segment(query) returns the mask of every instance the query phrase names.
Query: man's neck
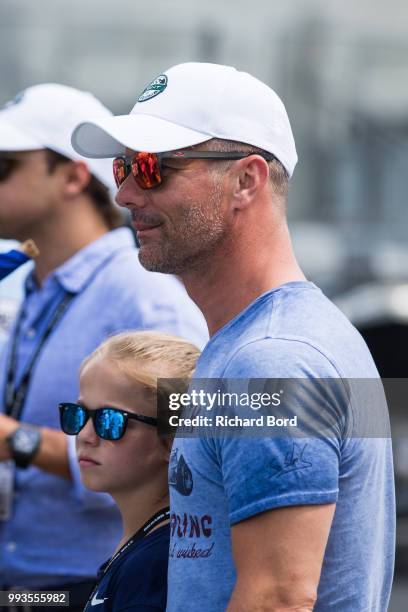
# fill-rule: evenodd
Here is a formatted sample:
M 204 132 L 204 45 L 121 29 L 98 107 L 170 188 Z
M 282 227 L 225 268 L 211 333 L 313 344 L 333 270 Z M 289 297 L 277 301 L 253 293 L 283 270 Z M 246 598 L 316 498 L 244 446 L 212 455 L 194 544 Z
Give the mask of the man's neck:
M 217 254 L 212 254 L 211 261 L 207 262 L 198 270 L 182 275 L 182 279 L 189 295 L 202 311 L 207 323 L 210 336 L 214 335 L 217 331 L 231 320 L 262 294 L 288 282 L 307 280 L 304 275 L 296 260 L 290 245 L 289 233 L 284 232 L 282 236 L 276 237 L 269 242 L 254 243 L 251 247 L 247 242 L 244 249 L 230 248 L 227 254 L 223 251 Z
M 35 241 L 41 254 L 35 259 L 34 277 L 40 287 L 48 275 L 78 252 L 78 251 L 107 233 L 108 229 L 101 219 L 97 218 L 87 221 L 85 218 L 82 224 L 69 224 L 65 227 L 44 228 L 35 235 L 31 236 Z

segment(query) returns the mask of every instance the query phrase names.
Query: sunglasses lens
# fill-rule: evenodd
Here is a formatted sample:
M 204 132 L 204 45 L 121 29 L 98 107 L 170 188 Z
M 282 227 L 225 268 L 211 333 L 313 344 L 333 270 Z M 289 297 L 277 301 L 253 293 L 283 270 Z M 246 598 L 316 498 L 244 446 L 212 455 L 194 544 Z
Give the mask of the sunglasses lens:
M 95 411 L 94 418 L 94 425 L 96 433 L 103 439 L 112 440 L 118 440 L 123 436 L 126 422 L 126 418 L 124 414 L 116 410 L 109 408 L 102 408 Z
M 3 181 L 7 179 L 18 164 L 18 161 L 14 159 L 0 158 L 0 181 Z
M 61 428 L 63 432 L 69 435 L 77 435 L 85 425 L 87 418 L 85 409 L 81 406 L 74 404 L 64 404 L 60 406 L 60 416 Z
M 116 184 L 118 189 L 127 177 L 126 161 L 122 158 L 119 157 L 113 160 L 113 173 Z
M 133 156 L 131 163 L 132 173 L 138 186 L 144 189 L 151 189 L 161 184 L 162 180 L 159 161 L 157 155 L 153 153 L 139 152 Z

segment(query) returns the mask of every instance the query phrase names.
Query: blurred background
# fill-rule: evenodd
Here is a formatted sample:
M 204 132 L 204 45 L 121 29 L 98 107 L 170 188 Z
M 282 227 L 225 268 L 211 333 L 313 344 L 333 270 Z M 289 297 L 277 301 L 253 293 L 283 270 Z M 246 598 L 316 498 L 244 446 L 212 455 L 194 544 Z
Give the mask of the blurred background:
M 292 181 L 289 214 L 296 253 L 308 277 L 315 282 L 344 310 L 366 338 L 383 377 L 403 378 L 407 377 L 408 295 L 408 4 L 402 0 L 356 0 L 352 5 L 341 0 L 291 0 L 283 4 L 266 0 L 207 0 L 201 3 L 188 0 L 123 0 L 111 3 L 94 0 L 0 0 L 0 106 L 29 85 L 55 81 L 91 91 L 117 114 L 129 113 L 143 87 L 169 66 L 186 61 L 205 61 L 230 64 L 253 74 L 273 87 L 285 102 L 295 136 L 300 161 Z M 397 570 L 390 612 L 406 611 L 408 596 L 408 421 L 404 404 L 392 408 L 394 447 L 398 501 Z M 26 269 L 19 271 L 0 285 L 0 344 L 5 337 L 19 300 Z M 11 245 L 3 242 L 2 251 Z

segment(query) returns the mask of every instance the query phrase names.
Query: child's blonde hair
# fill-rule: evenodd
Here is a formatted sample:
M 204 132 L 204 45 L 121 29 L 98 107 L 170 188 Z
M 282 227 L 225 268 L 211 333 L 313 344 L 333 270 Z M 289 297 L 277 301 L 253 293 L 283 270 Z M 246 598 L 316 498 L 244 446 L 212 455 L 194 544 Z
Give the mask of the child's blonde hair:
M 165 333 L 153 331 L 130 331 L 117 334 L 108 338 L 83 360 L 80 368 L 79 375 L 94 359 L 105 357 L 112 360 L 117 366 L 128 378 L 137 382 L 151 390 L 156 390 L 158 378 L 183 379 L 190 379 L 193 374 L 200 351 L 195 345 L 181 338 Z

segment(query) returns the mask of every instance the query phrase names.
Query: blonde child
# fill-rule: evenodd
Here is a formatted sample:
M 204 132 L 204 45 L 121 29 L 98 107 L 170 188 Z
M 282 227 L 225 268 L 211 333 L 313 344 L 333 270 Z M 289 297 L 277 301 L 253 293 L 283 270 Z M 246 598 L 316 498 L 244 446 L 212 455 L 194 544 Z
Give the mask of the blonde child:
M 200 351 L 188 342 L 166 333 L 147 332 L 125 332 L 109 338 L 84 360 L 80 370 L 80 395 L 78 403 L 64 403 L 60 405 L 61 425 L 66 434 L 77 435 L 76 446 L 82 482 L 89 490 L 109 492 L 118 505 L 123 521 L 123 537 L 112 557 L 100 567 L 97 583 L 85 608 L 87 612 L 96 608 L 96 612 L 131 610 L 137 612 L 164 611 L 166 607 L 169 536 L 169 520 L 168 465 L 172 440 L 157 436 L 156 384 L 158 378 L 191 378 Z

